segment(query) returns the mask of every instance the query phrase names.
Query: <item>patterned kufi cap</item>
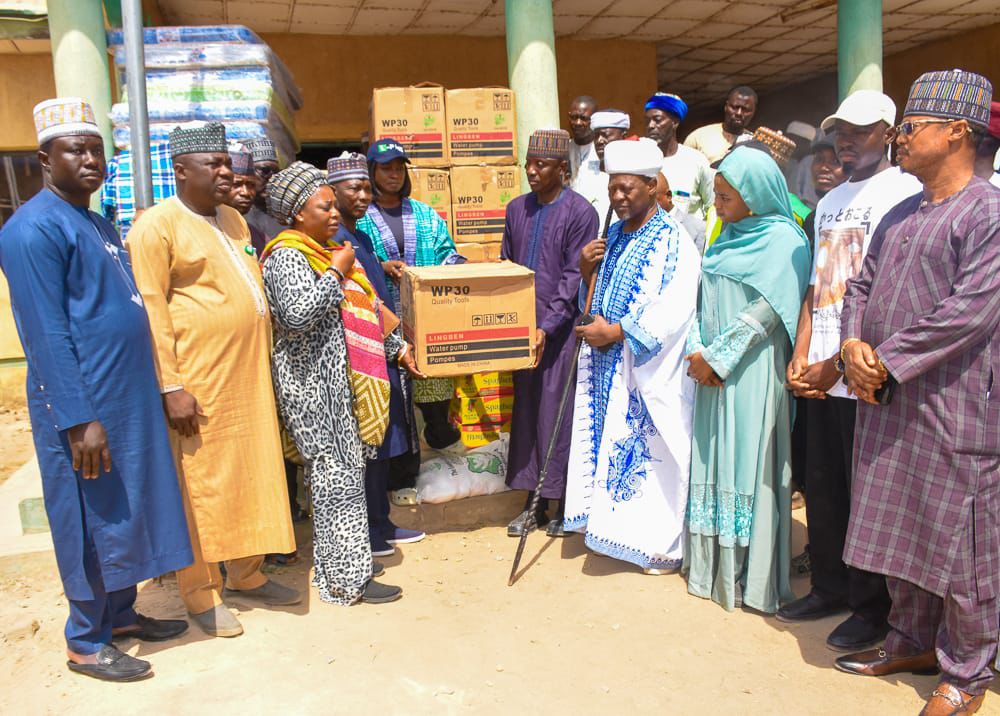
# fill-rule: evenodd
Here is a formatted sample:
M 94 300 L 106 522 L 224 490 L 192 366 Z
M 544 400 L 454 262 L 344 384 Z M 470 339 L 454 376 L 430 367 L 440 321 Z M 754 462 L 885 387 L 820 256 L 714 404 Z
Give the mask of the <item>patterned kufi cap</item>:
M 201 153 L 227 153 L 228 149 L 224 124 L 217 122 L 212 122 L 200 126 L 192 127 L 177 126 L 170 132 L 169 139 L 171 158 L 186 154 Z
M 273 175 L 267 185 L 267 210 L 280 224 L 291 225 L 294 217 L 309 199 L 326 181 L 322 171 L 305 162 L 297 161 Z
M 526 156 L 546 159 L 569 160 L 569 153 L 570 136 L 567 131 L 560 129 L 538 129 L 530 135 Z
M 340 156 L 329 159 L 327 163 L 327 183 L 334 184 L 351 179 L 369 180 L 369 175 L 367 161 L 364 155 L 345 151 Z
M 754 133 L 752 139 L 766 146 L 772 157 L 779 166 L 784 167 L 789 163 L 796 148 L 796 142 L 779 131 L 761 126 Z
M 253 154 L 243 145 L 238 143 L 234 143 L 229 145 L 228 151 L 232 162 L 232 170 L 236 175 L 245 176 L 251 176 L 255 175 Z
M 992 98 L 992 85 L 989 80 L 980 75 L 958 69 L 948 71 L 936 71 L 924 73 L 912 84 L 903 116 L 923 115 L 951 119 L 963 119 L 983 130 L 988 129 L 990 120 L 990 106 Z
M 67 97 L 43 101 L 34 107 L 33 112 L 38 144 L 41 145 L 54 138 L 62 136 L 78 135 L 101 136 L 92 106 L 80 98 Z
M 242 143 L 245 148 L 250 151 L 255 162 L 273 161 L 277 163 L 278 159 L 275 145 L 272 140 L 266 137 L 261 137 L 247 140 Z

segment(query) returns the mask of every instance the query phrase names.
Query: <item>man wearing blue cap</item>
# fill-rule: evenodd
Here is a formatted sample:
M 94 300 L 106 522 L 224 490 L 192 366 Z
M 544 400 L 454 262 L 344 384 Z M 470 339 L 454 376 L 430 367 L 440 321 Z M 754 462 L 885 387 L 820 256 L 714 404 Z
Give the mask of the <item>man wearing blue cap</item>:
M 374 250 L 385 276 L 385 283 L 390 295 L 390 307 L 398 315 L 402 315 L 399 299 L 399 284 L 404 266 L 431 266 L 464 262 L 464 258 L 458 254 L 444 219 L 429 205 L 411 198 L 411 181 L 407 168 L 409 161 L 402 146 L 394 140 L 383 138 L 371 144 L 367 154 L 368 173 L 371 181 L 372 199 L 364 216 L 357 220 L 357 230 L 371 238 Z M 449 422 L 449 407 L 453 392 L 451 378 L 417 380 L 413 381 L 413 401 L 420 409 L 425 422 L 424 437 L 431 448 L 441 449 L 458 442 L 460 434 Z M 419 452 L 414 452 L 395 462 L 390 487 L 399 504 L 416 504 L 415 478 L 419 470 Z
M 677 129 L 688 113 L 688 107 L 681 98 L 673 94 L 658 92 L 649 98 L 645 105 L 645 114 L 647 122 L 646 136 L 656 141 L 664 156 L 662 172 L 671 188 L 674 204 L 680 212 L 687 212 L 694 220 L 684 223 L 698 229 L 695 235 L 705 235 L 706 213 L 714 201 L 713 174 L 706 156 L 697 150 L 679 143 L 676 135 Z

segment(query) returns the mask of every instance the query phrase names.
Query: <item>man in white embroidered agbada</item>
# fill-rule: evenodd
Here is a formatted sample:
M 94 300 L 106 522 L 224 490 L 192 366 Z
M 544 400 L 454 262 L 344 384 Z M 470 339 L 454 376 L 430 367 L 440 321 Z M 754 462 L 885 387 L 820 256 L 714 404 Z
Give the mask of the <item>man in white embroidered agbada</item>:
M 692 241 L 656 203 L 656 176 L 662 167 L 662 153 L 652 140 L 610 142 L 605 149 L 604 164 L 610 178 L 609 189 L 612 208 L 622 219 L 611 226 L 606 241 L 599 239 L 584 247 L 580 269 L 586 285 L 595 269 L 598 273 L 591 313 L 596 317 L 592 324 L 576 328 L 583 341 L 578 368 L 565 517 L 565 528 L 586 533 L 586 546 L 597 552 L 635 564 L 652 574 L 677 569 L 681 564 L 691 445 L 691 421 L 694 385 L 683 370 L 685 341 L 695 314 L 700 257 Z

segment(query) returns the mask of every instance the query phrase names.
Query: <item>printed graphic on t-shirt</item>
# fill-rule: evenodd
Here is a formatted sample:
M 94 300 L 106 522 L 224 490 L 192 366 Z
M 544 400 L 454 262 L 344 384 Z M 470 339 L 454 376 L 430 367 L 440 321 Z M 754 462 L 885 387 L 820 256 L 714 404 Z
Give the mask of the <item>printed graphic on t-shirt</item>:
M 857 275 L 860 271 L 864 255 L 863 251 L 866 228 L 860 227 L 822 229 L 817 244 L 815 293 L 814 300 L 816 308 L 823 308 L 841 303 L 845 295 L 847 280 Z

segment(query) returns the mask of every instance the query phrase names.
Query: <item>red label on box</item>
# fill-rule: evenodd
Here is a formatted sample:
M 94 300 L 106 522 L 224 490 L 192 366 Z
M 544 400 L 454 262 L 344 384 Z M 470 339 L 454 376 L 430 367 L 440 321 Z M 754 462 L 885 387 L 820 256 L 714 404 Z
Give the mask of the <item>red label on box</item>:
M 511 328 L 499 328 L 437 333 L 428 333 L 425 339 L 427 344 L 434 344 L 509 338 L 526 337 L 530 334 L 528 327 L 515 327 Z

